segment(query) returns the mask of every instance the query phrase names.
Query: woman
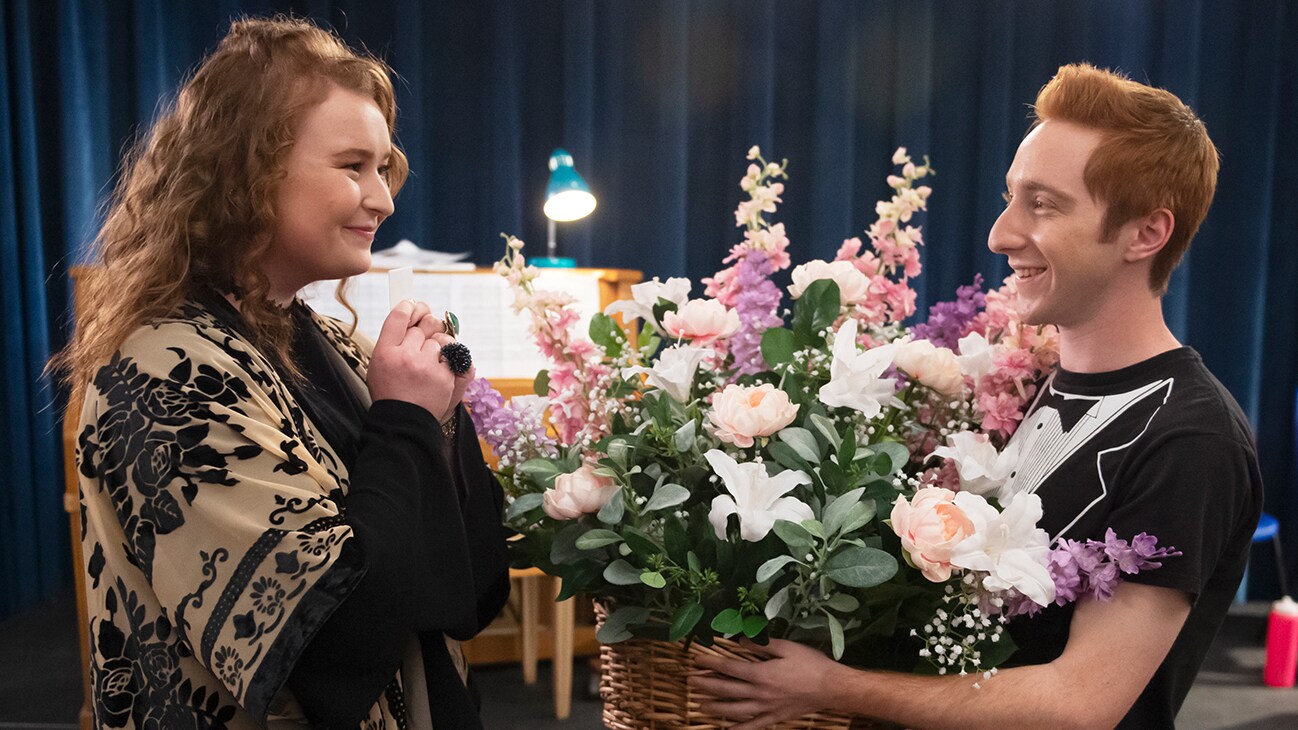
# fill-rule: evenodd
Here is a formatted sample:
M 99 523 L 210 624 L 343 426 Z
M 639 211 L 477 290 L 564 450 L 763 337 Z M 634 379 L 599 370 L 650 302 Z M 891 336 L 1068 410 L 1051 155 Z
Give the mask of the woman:
M 86 394 L 77 443 L 96 726 L 104 727 L 479 727 L 459 644 L 489 623 L 508 597 L 508 576 L 500 520 L 501 492 L 485 469 L 471 423 L 458 403 L 474 372 L 454 375 L 440 354 L 453 339 L 425 305 L 405 301 L 394 309 L 373 346 L 310 310 L 293 296 L 306 283 L 360 274 L 369 268 L 371 242 L 408 170 L 404 155 L 392 145 L 396 103 L 386 67 L 303 20 L 238 20 L 129 159 L 96 243 L 101 262 L 79 286 L 79 331 L 55 363 Z

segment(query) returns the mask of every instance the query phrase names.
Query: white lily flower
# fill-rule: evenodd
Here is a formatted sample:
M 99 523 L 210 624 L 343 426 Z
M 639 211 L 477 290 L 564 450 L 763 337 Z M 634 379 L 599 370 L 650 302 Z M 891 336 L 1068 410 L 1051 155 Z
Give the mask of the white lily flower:
M 895 345 L 890 344 L 862 351 L 857 348 L 857 320 L 848 318 L 838 331 L 833 345 L 830 382 L 821 388 L 818 397 L 821 402 L 832 407 L 849 407 L 860 412 L 868 418 L 878 415 L 884 404 L 895 401 L 896 384 L 894 379 L 882 377 L 883 372 L 891 365 L 895 351 Z
M 955 461 L 962 491 L 985 496 L 999 497 L 1001 490 L 1018 465 L 1021 449 L 1021 442 L 1012 442 L 1002 452 L 998 452 L 985 435 L 967 431 L 963 431 L 947 436 L 948 445 L 935 448 L 930 457 L 946 458 Z
M 996 347 L 990 344 L 984 336 L 975 332 L 962 337 L 958 342 L 958 350 L 959 354 L 956 358 L 963 373 L 973 379 L 976 383 L 988 374 L 993 368 L 993 363 Z
M 652 368 L 637 366 L 622 369 L 621 373 L 624 378 L 634 374 L 646 374 L 648 384 L 663 391 L 676 400 L 682 403 L 688 403 L 695 375 L 700 363 L 714 351 L 710 349 L 690 346 L 677 346 L 663 350 Z
M 1049 536 L 1037 526 L 1043 514 L 1040 497 L 1030 493 L 1017 493 L 1000 513 L 981 496 L 968 492 L 959 492 L 953 500 L 974 525 L 973 533 L 957 544 L 950 559 L 950 565 L 983 573 L 982 586 L 987 591 L 998 592 L 1014 588 L 1042 607 L 1048 605 L 1055 597 L 1054 583 L 1046 566 L 1049 554 Z
M 704 455 L 716 474 L 721 477 L 729 495 L 719 495 L 713 499 L 709 518 L 718 539 L 725 539 L 728 515 L 738 514 L 742 540 L 755 542 L 764 539 L 772 528 L 776 520 L 783 519 L 798 523 L 814 518 L 814 513 L 808 505 L 796 498 L 783 496 L 798 486 L 811 484 L 811 478 L 802 471 L 788 470 L 769 477 L 764 464 L 753 462 L 739 463 L 720 450 L 712 449 Z
M 684 305 L 688 299 L 692 284 L 688 278 L 673 277 L 662 283 L 655 276 L 652 280 L 631 286 L 632 299 L 613 302 L 603 311 L 607 315 L 622 314 L 628 321 L 639 317 L 657 329 L 658 325 L 653 316 L 653 310 L 660 298 L 675 303 L 678 308 Z

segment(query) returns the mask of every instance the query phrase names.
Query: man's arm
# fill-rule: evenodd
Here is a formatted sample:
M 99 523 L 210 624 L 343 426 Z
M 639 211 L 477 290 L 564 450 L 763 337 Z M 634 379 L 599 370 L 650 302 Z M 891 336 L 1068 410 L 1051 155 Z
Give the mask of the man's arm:
M 1111 601 L 1101 603 L 1085 598 L 1078 605 L 1070 626 L 1070 638 L 1061 656 L 1052 663 L 1004 670 L 974 689 L 975 677 L 933 677 L 851 669 L 810 648 L 788 641 L 773 641 L 767 651 L 771 659 L 756 663 L 700 657 L 698 665 L 730 677 L 691 679 L 693 686 L 724 699 L 702 705 L 704 710 L 729 717 L 750 719 L 733 730 L 751 730 L 817 710 L 835 710 L 904 724 L 908 727 L 977 728 L 1048 726 L 1055 728 L 1113 727 L 1124 717 L 1169 651 L 1190 610 L 1189 597 L 1181 591 L 1126 582 L 1118 587 Z

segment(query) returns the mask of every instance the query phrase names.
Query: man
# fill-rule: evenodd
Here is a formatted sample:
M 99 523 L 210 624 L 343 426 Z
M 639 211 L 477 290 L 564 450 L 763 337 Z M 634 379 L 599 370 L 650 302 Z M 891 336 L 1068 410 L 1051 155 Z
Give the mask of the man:
M 1218 155 L 1200 120 L 1174 95 L 1087 65 L 1064 66 L 1037 97 L 1034 122 L 1007 174 L 1006 208 L 989 234 L 989 247 L 1010 259 L 1027 322 L 1059 326 L 1061 364 L 1014 438 L 1023 442 L 1023 456 L 1008 488 L 1037 492 L 1045 506 L 1042 527 L 1054 538 L 1103 539 L 1107 527 L 1126 540 L 1143 531 L 1184 553 L 1127 579 L 1106 603 L 1087 598 L 1009 624 L 1019 649 L 1013 664 L 976 688 L 970 677 L 927 677 L 851 669 L 801 644 L 772 640 L 763 663 L 699 660 L 721 676 L 695 679 L 694 686 L 722 698 L 704 709 L 747 721 L 735 727 L 748 730 L 818 709 L 834 709 L 918 727 L 1170 727 L 1242 576 L 1263 493 L 1251 433 L 1239 407 L 1191 349 L 1180 346 L 1162 319 L 1161 300 L 1170 276 L 1206 213 L 1216 185 Z

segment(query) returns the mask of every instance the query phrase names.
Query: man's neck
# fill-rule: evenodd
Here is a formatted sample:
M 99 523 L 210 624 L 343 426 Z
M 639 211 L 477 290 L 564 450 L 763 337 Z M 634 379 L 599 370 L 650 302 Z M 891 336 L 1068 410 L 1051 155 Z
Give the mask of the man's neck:
M 1067 370 L 1084 373 L 1108 372 L 1130 366 L 1181 346 L 1162 318 L 1161 298 L 1151 296 L 1134 301 L 1123 301 L 1120 306 L 1108 306 L 1082 325 L 1060 328 L 1060 366 Z

